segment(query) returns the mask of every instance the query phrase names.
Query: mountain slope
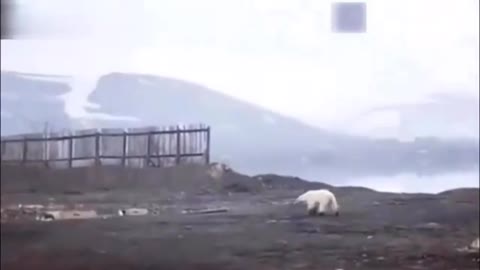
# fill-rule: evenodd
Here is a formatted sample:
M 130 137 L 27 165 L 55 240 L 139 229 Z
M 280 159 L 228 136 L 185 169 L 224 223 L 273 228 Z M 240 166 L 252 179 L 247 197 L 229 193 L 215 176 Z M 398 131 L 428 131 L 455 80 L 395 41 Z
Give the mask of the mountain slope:
M 100 78 L 96 88 L 90 96 L 88 101 L 100 105 L 98 109 L 89 109 L 90 112 L 132 116 L 142 120 L 138 123 L 126 124 L 139 126 L 147 124 L 162 125 L 202 122 L 212 126 L 213 132 L 213 155 L 238 164 L 237 156 L 242 156 L 242 161 L 268 158 L 272 162 L 279 158 L 284 159 L 288 153 L 299 158 L 304 155 L 328 148 L 343 141 L 354 141 L 360 138 L 336 134 L 314 128 L 295 120 L 211 90 L 203 86 L 179 80 L 155 76 L 113 73 Z
M 396 140 L 377 141 L 367 138 L 333 133 L 306 125 L 294 119 L 283 116 L 251 104 L 232 98 L 199 85 L 184 81 L 164 77 L 134 74 L 111 73 L 100 78 L 96 88 L 89 97 L 89 101 L 99 105 L 98 109 L 90 109 L 90 112 L 98 112 L 115 115 L 128 115 L 142 120 L 134 125 L 167 125 L 174 123 L 182 123 L 201 122 L 209 124 L 212 128 L 212 154 L 214 158 L 226 161 L 243 171 L 252 172 L 270 171 L 297 172 L 314 167 L 347 168 L 358 171 L 393 170 L 414 170 L 419 168 L 416 158 L 428 160 L 429 166 L 434 169 L 443 166 L 449 167 L 478 160 L 473 156 L 479 144 L 471 141 L 465 149 L 459 142 L 444 142 L 437 140 L 422 140 L 409 143 L 403 143 Z M 419 155 L 418 151 L 428 149 L 429 153 Z M 455 160 L 445 159 L 445 154 Z M 129 126 L 134 123 L 124 123 Z
M 44 122 L 48 121 L 56 129 L 65 128 L 98 127 L 130 127 L 175 125 L 181 123 L 206 123 L 212 127 L 212 160 L 227 162 L 237 170 L 252 174 L 270 172 L 301 176 L 330 172 L 346 174 L 392 174 L 400 172 L 421 170 L 425 173 L 478 166 L 478 141 L 460 140 L 456 141 L 427 138 L 410 142 L 402 142 L 395 139 L 380 140 L 335 133 L 309 126 L 299 121 L 225 95 L 197 84 L 165 77 L 136 74 L 111 73 L 100 77 L 95 88 L 89 96 L 89 102 L 97 105 L 85 107 L 90 115 L 81 119 L 71 119 L 65 113 L 65 103 L 61 96 L 70 92 L 71 82 L 68 78 L 63 77 L 2 72 L 2 135 L 15 133 L 38 132 L 42 130 Z M 114 116 L 128 116 L 139 119 L 139 121 L 114 120 L 96 118 L 100 114 Z M 37 126 L 19 125 L 24 117 Z
M 71 127 L 70 119 L 65 112 L 65 105 L 61 96 L 71 91 L 67 82 L 68 78 L 60 76 L 51 76 L 1 71 L 1 127 L 2 135 L 17 134 L 31 132 L 42 132 L 46 122 L 49 122 L 54 128 L 59 129 Z

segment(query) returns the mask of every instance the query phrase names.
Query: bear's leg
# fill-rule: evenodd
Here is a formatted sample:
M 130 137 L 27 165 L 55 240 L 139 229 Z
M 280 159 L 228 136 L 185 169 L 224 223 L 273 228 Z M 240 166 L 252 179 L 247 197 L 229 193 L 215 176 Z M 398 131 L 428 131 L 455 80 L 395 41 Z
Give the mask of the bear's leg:
M 316 203 L 309 203 L 307 206 L 307 210 L 309 215 L 312 216 L 316 215 L 318 207 L 318 204 Z
M 324 216 L 325 214 L 325 205 L 321 203 L 319 203 L 317 214 L 320 216 Z
M 335 214 L 335 216 L 339 216 L 339 211 L 336 211 Z

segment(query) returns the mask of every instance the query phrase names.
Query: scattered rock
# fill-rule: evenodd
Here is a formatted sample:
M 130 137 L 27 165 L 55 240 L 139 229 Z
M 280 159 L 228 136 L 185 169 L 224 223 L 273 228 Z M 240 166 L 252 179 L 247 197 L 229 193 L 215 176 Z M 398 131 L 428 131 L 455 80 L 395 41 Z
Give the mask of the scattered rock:
M 25 214 L 35 214 L 39 211 L 45 207 L 42 205 L 35 204 L 31 204 L 25 205 L 19 204 L 18 206 L 22 213 Z
M 40 215 L 41 216 L 36 217 L 36 220 L 43 221 L 51 221 L 55 220 L 55 216 L 50 213 L 44 213 Z
M 250 192 L 252 189 L 248 186 L 245 184 L 237 183 L 233 183 L 231 184 L 225 185 L 224 189 L 231 192 L 239 193 L 243 193 Z
M 228 165 L 221 163 L 212 163 L 207 171 L 207 172 L 213 179 L 220 180 L 226 172 L 232 171 L 231 170 L 231 169 Z

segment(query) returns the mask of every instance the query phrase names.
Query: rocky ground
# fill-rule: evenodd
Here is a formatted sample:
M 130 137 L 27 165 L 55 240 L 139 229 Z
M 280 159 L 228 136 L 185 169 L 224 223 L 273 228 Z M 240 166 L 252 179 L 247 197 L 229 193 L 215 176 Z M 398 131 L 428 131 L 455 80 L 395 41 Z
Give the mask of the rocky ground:
M 431 269 L 479 269 L 479 253 L 458 250 L 472 242 L 479 234 L 479 189 L 459 189 L 432 195 L 382 193 L 363 188 L 351 187 L 338 188 L 319 183 L 310 183 L 297 178 L 266 175 L 251 177 L 229 172 L 218 178 L 212 177 L 203 166 L 140 170 L 115 168 L 80 168 L 60 171 L 2 166 L 1 177 L 2 190 L 1 261 L 2 269 L 189 269 Z M 289 201 L 310 188 L 331 188 L 342 207 L 340 216 L 309 217 L 303 205 L 290 205 Z M 18 209 L 18 204 L 39 204 L 45 207 L 95 210 L 100 217 L 89 219 L 59 220 L 44 222 L 35 220 L 35 212 Z M 129 207 L 147 208 L 150 213 L 142 216 L 118 216 L 118 210 Z M 184 213 L 184 209 L 199 209 L 204 208 L 224 208 L 226 212 L 207 214 Z

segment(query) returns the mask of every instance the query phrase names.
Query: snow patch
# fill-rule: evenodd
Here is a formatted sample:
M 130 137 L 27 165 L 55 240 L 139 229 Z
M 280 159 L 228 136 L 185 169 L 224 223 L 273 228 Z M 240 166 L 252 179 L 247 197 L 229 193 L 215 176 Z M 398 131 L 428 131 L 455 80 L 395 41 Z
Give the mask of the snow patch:
M 18 74 L 18 76 L 25 79 L 34 80 L 44 81 L 53 82 L 64 83 L 68 84 L 72 81 L 72 77 L 68 76 L 56 75 L 45 75 L 25 74 Z

